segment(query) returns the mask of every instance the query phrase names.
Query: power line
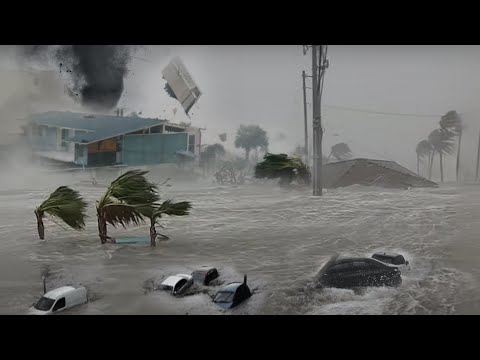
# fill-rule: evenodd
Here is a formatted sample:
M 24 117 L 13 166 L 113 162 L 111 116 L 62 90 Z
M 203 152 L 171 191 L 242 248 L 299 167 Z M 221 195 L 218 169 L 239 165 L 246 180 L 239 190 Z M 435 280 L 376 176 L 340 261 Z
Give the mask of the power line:
M 381 115 L 401 116 L 412 117 L 418 117 L 435 118 L 439 118 L 443 115 L 433 114 L 425 114 L 403 113 L 399 113 L 387 112 L 371 110 L 361 109 L 341 106 L 325 105 L 324 106 L 324 107 L 334 109 L 350 111 L 355 112 L 367 113 Z

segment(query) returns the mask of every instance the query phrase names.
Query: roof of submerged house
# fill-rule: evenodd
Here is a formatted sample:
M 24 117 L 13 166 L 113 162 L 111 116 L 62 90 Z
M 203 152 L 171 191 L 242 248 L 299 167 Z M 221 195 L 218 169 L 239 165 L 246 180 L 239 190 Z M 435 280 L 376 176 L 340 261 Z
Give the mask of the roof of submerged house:
M 29 120 L 38 125 L 87 131 L 86 133 L 79 133 L 69 140 L 78 143 L 90 143 L 121 135 L 132 132 L 150 128 L 157 125 L 167 123 L 167 121 L 158 119 L 136 117 L 105 115 L 97 114 L 93 115 L 89 114 L 68 112 L 48 112 L 31 115 Z
M 324 179 L 324 185 L 328 188 L 344 187 L 356 184 L 370 186 L 374 185 L 378 186 L 394 188 L 425 187 L 435 187 L 437 184 L 418 175 L 393 161 L 365 159 L 355 159 L 325 164 Z

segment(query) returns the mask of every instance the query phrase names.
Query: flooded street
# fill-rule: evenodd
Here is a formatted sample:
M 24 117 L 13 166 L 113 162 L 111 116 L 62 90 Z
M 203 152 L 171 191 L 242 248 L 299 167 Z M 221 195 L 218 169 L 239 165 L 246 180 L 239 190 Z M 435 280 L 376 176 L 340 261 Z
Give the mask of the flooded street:
M 84 284 L 89 290 L 90 302 L 65 314 L 480 314 L 480 244 L 476 235 L 480 230 L 480 187 L 471 185 L 457 188 L 448 184 L 437 189 L 389 190 L 353 186 L 348 188 L 327 191 L 323 197 L 312 197 L 310 190 L 284 190 L 271 185 L 220 186 L 207 183 L 193 184 L 172 182 L 172 187 L 162 189 L 170 199 L 192 201 L 193 207 L 191 216 L 164 218 L 165 232 L 172 240 L 158 242 L 156 249 L 145 245 L 101 245 L 98 237 L 94 203 L 106 189 L 102 186 L 96 187 L 72 175 L 25 186 L 19 183 L 14 190 L 0 192 L 0 314 L 23 314 L 42 293 L 41 273 L 49 269 L 48 288 L 69 284 Z M 313 279 L 323 264 L 334 254 L 368 256 L 381 250 L 401 252 L 410 263 L 411 270 L 402 273 L 403 283 L 399 288 L 368 288 L 363 291 L 315 288 Z M 246 272 L 254 296 L 232 311 L 224 311 L 213 304 L 210 297 L 216 289 L 177 299 L 167 294 L 150 290 L 166 276 L 178 273 L 189 273 L 202 264 L 218 267 L 223 282 L 241 281 Z M 89 204 L 87 228 L 85 232 L 75 232 L 53 223 L 50 219 L 46 221 L 46 241 L 38 240 L 33 210 L 58 184 L 69 184 L 84 195 Z M 109 229 L 110 236 L 133 235 L 148 235 L 148 226 Z

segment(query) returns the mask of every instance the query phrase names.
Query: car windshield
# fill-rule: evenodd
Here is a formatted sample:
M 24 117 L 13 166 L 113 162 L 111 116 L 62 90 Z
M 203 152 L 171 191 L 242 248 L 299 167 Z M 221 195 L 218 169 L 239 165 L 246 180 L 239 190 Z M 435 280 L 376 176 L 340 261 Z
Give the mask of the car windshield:
M 201 273 L 193 273 L 192 276 L 194 280 L 198 282 L 198 281 L 203 282 L 205 279 L 205 275 L 207 274 Z
M 214 301 L 214 302 L 221 303 L 227 303 L 232 302 L 234 294 L 233 292 L 220 292 L 215 296 Z
M 376 255 L 376 256 L 373 257 L 373 258 L 383 262 L 386 263 L 390 263 L 388 264 L 392 263 L 392 258 L 387 256 Z
M 53 305 L 55 301 L 55 300 L 49 298 L 43 297 L 36 303 L 36 304 L 34 307 L 35 309 L 43 311 L 47 311 L 50 310 Z
M 160 285 L 159 289 L 161 290 L 172 291 L 173 289 L 173 287 L 168 285 Z

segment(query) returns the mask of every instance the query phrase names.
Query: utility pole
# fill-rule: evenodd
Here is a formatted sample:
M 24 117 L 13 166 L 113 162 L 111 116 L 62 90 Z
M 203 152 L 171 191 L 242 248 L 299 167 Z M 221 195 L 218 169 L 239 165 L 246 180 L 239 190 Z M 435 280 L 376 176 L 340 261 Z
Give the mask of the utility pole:
M 312 100 L 313 114 L 313 196 L 321 196 L 322 194 L 323 183 L 322 178 L 322 148 L 323 130 L 321 122 L 321 98 L 323 90 L 323 83 L 325 70 L 328 68 L 328 61 L 326 58 L 328 45 L 311 45 L 312 53 L 312 86 L 313 96 Z
M 308 124 L 307 117 L 308 117 L 307 113 L 307 109 L 306 88 L 306 79 L 307 75 L 306 75 L 305 71 L 302 71 L 303 89 L 303 94 L 304 112 L 305 142 L 304 146 L 305 146 L 304 150 L 305 158 L 305 163 L 308 167 L 309 163 L 309 159 L 308 140 Z
M 480 131 L 479 133 L 479 137 L 478 146 L 477 155 L 476 170 L 475 181 L 478 181 L 479 179 L 479 174 L 480 156 Z

